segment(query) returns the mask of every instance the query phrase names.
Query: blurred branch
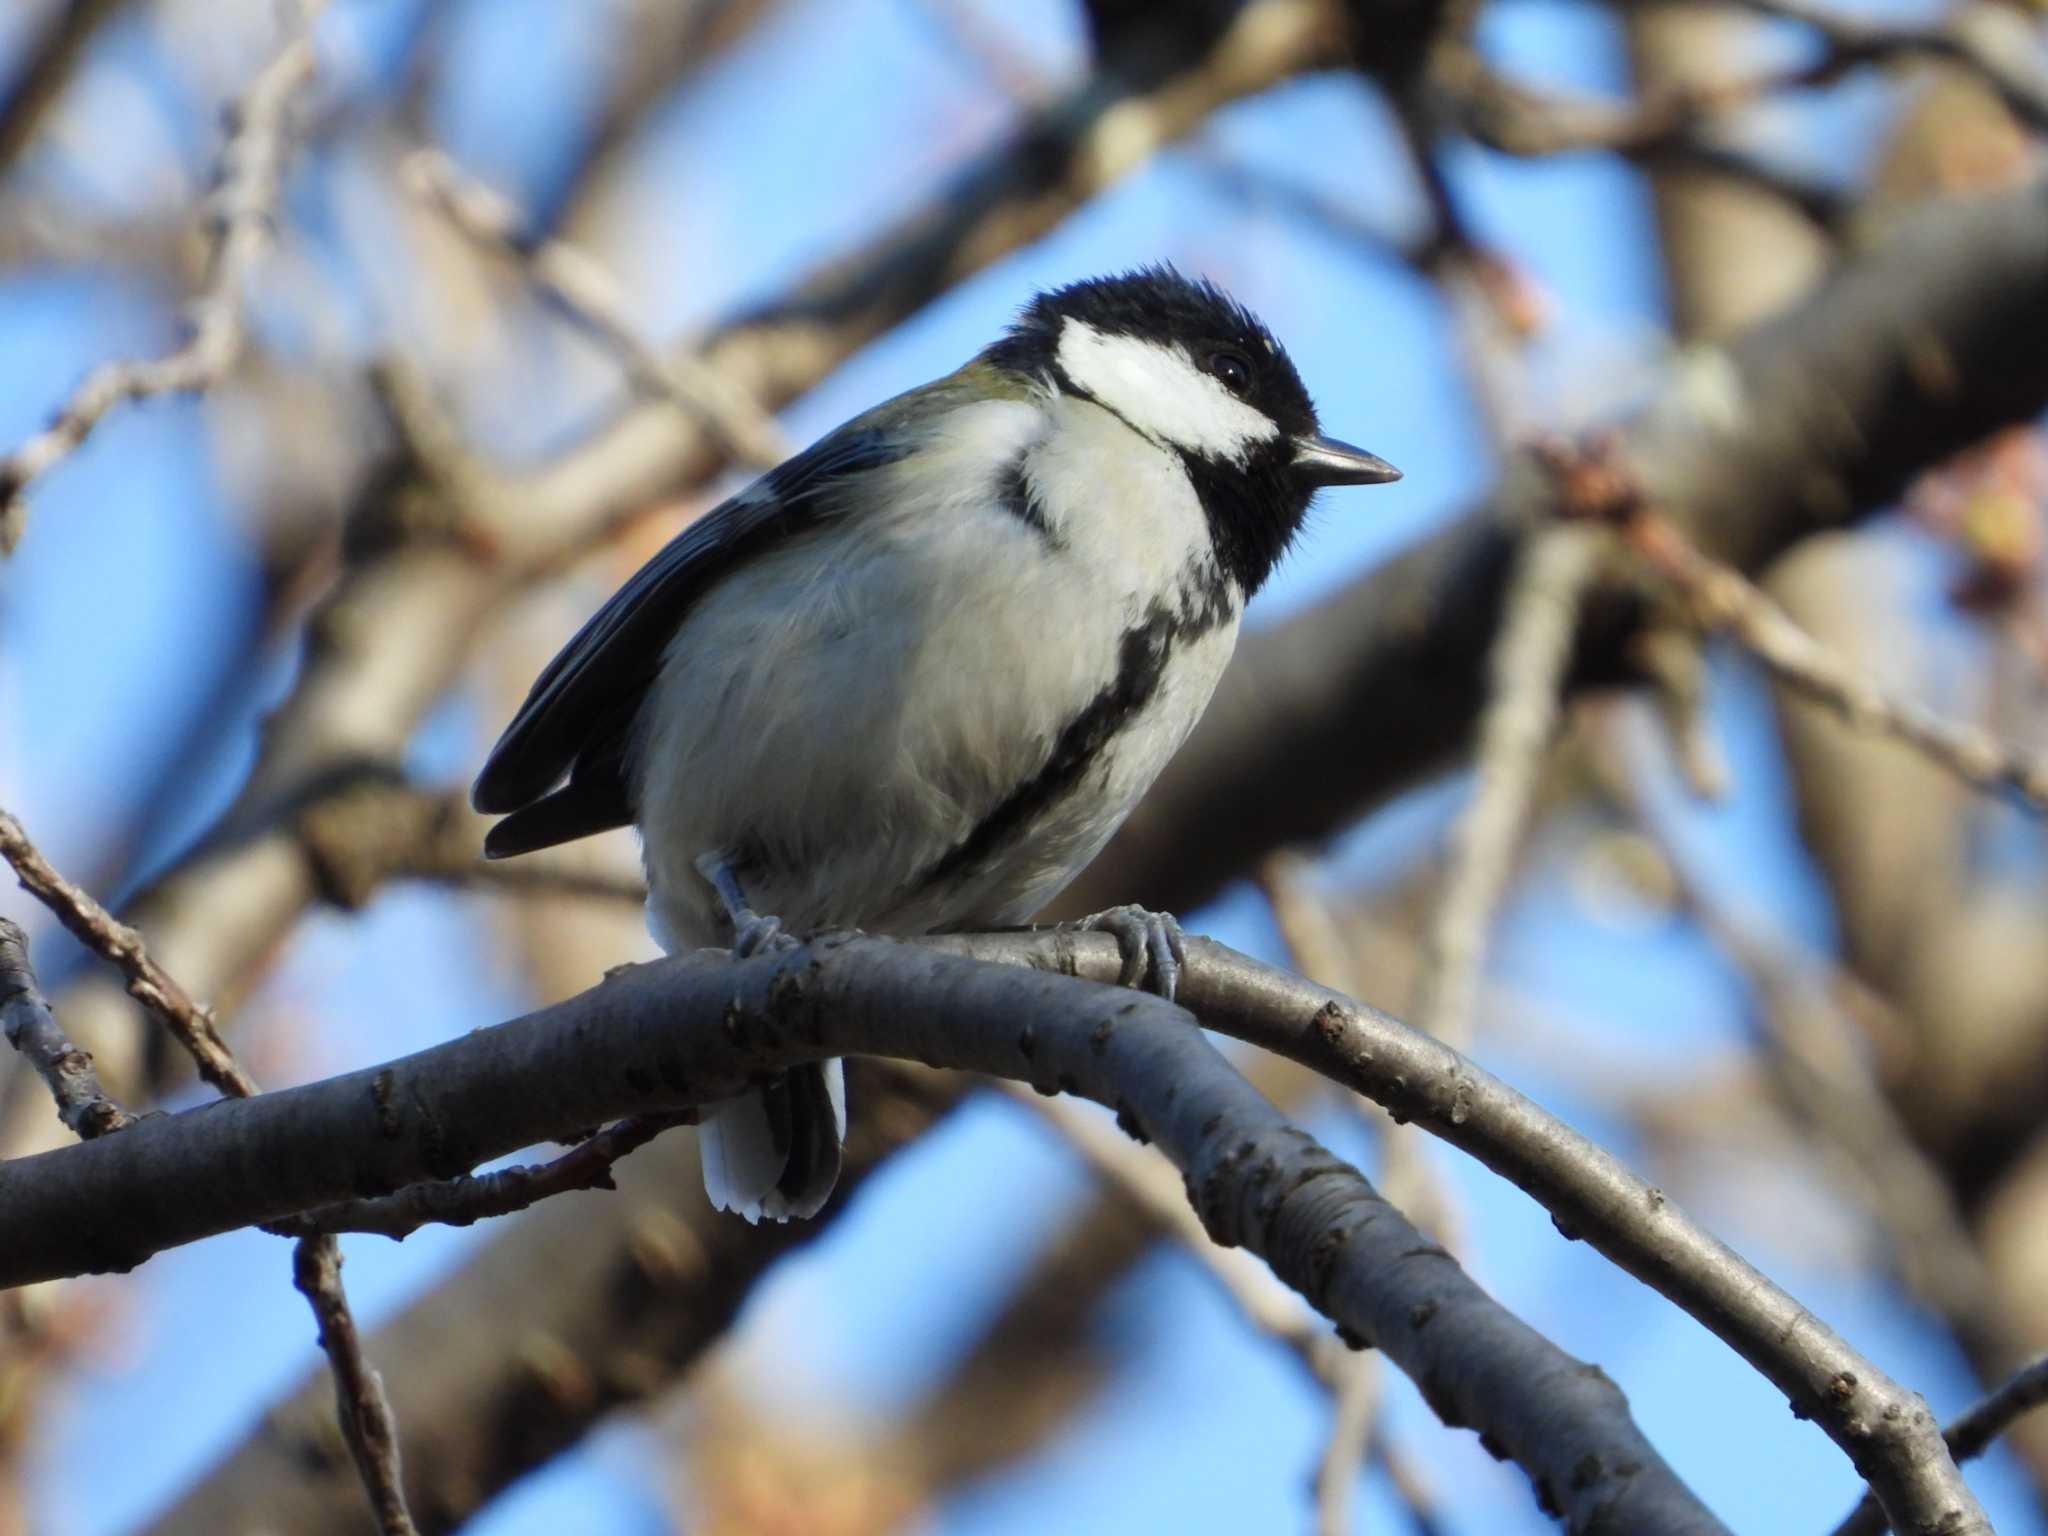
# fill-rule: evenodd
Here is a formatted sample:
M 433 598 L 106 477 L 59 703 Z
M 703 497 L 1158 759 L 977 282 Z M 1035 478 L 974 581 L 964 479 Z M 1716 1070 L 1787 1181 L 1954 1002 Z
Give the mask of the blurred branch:
M 1885 1007 L 1869 989 L 1826 957 L 1802 952 L 1774 925 L 1720 897 L 1693 870 L 1682 845 L 1641 786 L 1642 735 L 1622 727 L 1594 745 L 1590 765 L 1627 814 L 1661 847 L 1679 906 L 1746 978 L 1753 993 L 1758 1052 L 1769 1088 L 1795 1117 L 1880 1232 L 1890 1267 L 1916 1299 L 1939 1317 L 1980 1372 L 1992 1380 L 2018 1352 L 2011 1321 L 2002 1315 L 1983 1257 L 1939 1167 L 1913 1139 L 1870 1064 L 1873 1043 L 1855 1021 Z
M 1825 57 L 1807 73 L 1806 84 L 1823 84 L 1855 68 L 1907 59 L 1952 63 L 1970 71 L 1986 84 L 2018 119 L 2037 132 L 2048 131 L 2048 85 L 2039 74 L 2016 66 L 2000 50 L 1986 45 L 1968 26 L 1951 24 L 1913 25 L 1875 20 L 1804 0 L 1727 0 L 1732 4 L 1758 15 L 1795 22 L 1816 32 L 1827 49 Z M 1695 3 L 1699 0 L 1635 0 L 1639 3 Z
M 42 855 L 13 816 L 0 809 L 0 854 L 14 869 L 23 887 L 49 908 L 76 939 L 122 972 L 128 993 L 158 1017 L 189 1054 L 204 1079 L 224 1094 L 245 1095 L 257 1091 L 218 1033 L 210 1013 L 152 959 L 136 930 L 119 922 L 82 889 L 63 877 Z
M 64 1035 L 37 984 L 27 949 L 27 936 L 17 923 L 0 917 L 0 1031 L 41 1075 L 55 1100 L 61 1121 L 80 1139 L 87 1140 L 131 1126 L 136 1120 L 103 1092 L 89 1054 L 77 1047 Z
M 2019 1418 L 2048 1402 L 2048 1355 L 2037 1357 L 1952 1423 L 1945 1431 L 1945 1441 L 1958 1464 L 1982 1455 Z M 1876 1536 L 1893 1527 L 1874 1498 L 1867 1495 L 1834 1531 L 1833 1536 Z
M 675 348 L 665 355 L 642 337 L 630 317 L 628 301 L 612 275 L 587 251 L 562 239 L 531 239 L 524 214 L 510 199 L 463 174 L 446 154 L 436 150 L 418 150 L 407 156 L 401 171 L 406 184 L 472 242 L 520 265 L 528 280 L 575 326 L 597 341 L 620 365 L 633 388 L 644 397 L 674 404 L 712 433 L 722 454 L 762 470 L 789 457 L 795 448 L 771 416 L 691 347 Z
M 294 1285 L 309 1300 L 318 1324 L 320 1345 L 330 1359 L 339 1421 L 369 1498 L 381 1536 L 418 1536 L 403 1494 L 396 1423 L 380 1374 L 367 1361 L 340 1279 L 341 1256 L 338 1243 L 331 1234 L 303 1238 L 294 1246 Z
M 1537 533 L 1521 550 L 1489 663 L 1490 695 L 1478 727 L 1478 777 L 1475 793 L 1452 830 L 1452 867 L 1428 935 L 1417 1009 L 1420 1027 L 1450 1044 L 1468 1039 L 1487 936 L 1513 864 L 1535 788 L 1555 728 L 1579 613 L 1607 543 L 1605 531 L 1580 521 L 1559 521 Z M 1575 510 L 1565 502 L 1559 512 L 1568 519 Z
M 132 0 L 60 0 L 26 48 L 22 68 L 0 97 L 0 175 L 4 175 L 19 161 L 45 118 L 73 78 L 93 37 Z
M 1531 159 L 1584 151 L 1606 151 L 1650 167 L 1703 170 L 1740 180 L 1789 203 L 1824 231 L 1840 233 L 1855 206 L 1847 194 L 1789 167 L 1774 165 L 1705 133 L 1718 113 L 1801 83 L 1797 77 L 1759 76 L 1734 82 L 1675 86 L 1624 103 L 1575 97 L 1528 86 L 1488 67 L 1474 56 L 1457 74 L 1451 96 L 1462 128 L 1479 143 L 1505 154 Z
M 615 10 L 615 55 L 588 135 L 576 148 L 574 161 L 558 192 L 539 201 L 534 212 L 534 232 L 544 235 L 574 230 L 613 186 L 615 173 L 636 142 L 639 131 L 660 108 L 751 35 L 755 28 L 771 15 L 781 0 L 635 0 Z
M 1979 727 L 1945 717 L 1912 701 L 1893 698 L 1870 677 L 1805 631 L 1769 597 L 1735 571 L 1700 553 L 1668 519 L 1652 516 L 1639 518 L 1630 530 L 1630 542 L 1656 574 L 1673 587 L 1703 627 L 1728 634 L 1751 652 L 1775 679 L 1834 711 L 1851 727 L 1886 734 L 1906 742 L 1972 785 L 1988 791 L 2008 790 L 2036 811 L 2048 813 L 2048 763 L 2016 752 Z
M 230 131 L 220 157 L 219 184 L 207 213 L 213 242 L 206 277 L 189 313 L 191 336 L 177 351 L 157 360 L 112 362 L 93 370 L 47 428 L 0 459 L 0 555 L 12 550 L 21 535 L 26 514 L 24 495 L 29 483 L 79 447 L 108 412 L 121 403 L 165 394 L 205 390 L 223 381 L 241 354 L 245 342 L 244 288 L 257 262 L 272 243 L 288 141 L 289 116 L 297 95 L 313 75 L 317 57 L 309 32 L 327 0 L 299 0 L 300 21 L 290 42 L 267 64 L 232 110 Z
M 483 860 L 480 852 L 482 820 L 469 807 L 464 787 L 422 787 L 391 773 L 367 770 L 343 779 L 296 810 L 291 820 L 325 899 L 345 910 L 361 910 L 386 883 L 410 879 L 511 894 L 585 897 L 638 905 L 647 898 L 644 881 L 571 868 L 546 856 L 513 862 Z
M 1363 1354 L 1341 1361 L 1341 1373 L 1334 1390 L 1331 1425 L 1315 1479 L 1318 1536 L 1346 1536 L 1356 1528 L 1351 1509 L 1351 1494 L 1373 1441 L 1379 1402 L 1379 1361 L 1377 1355 Z
M 1478 1427 L 1529 1471 L 1549 1503 L 1584 1522 L 1598 1512 L 1627 1529 L 1718 1530 L 1634 1427 L 1615 1388 L 1508 1314 L 1355 1174 L 1287 1121 L 1223 1060 L 1183 1011 L 1156 998 L 1033 970 L 977 964 L 923 946 L 846 936 L 761 960 L 721 965 L 700 954 L 626 969 L 578 999 L 368 1071 L 207 1111 L 145 1122 L 120 1136 L 23 1160 L 0 1194 L 0 1276 L 13 1283 L 87 1264 L 130 1264 L 161 1244 L 431 1175 L 617 1115 L 670 1110 L 729 1095 L 754 1075 L 823 1053 L 910 1056 L 1064 1087 L 1115 1107 L 1174 1158 L 1214 1239 L 1251 1248 L 1318 1309 L 1381 1349 L 1422 1385 L 1441 1417 Z M 1864 1427 L 1852 1440 L 1894 1510 L 1917 1518 L 1934 1496 L 1968 1514 L 1971 1498 L 1937 1463 L 1905 1457 L 1918 1424 L 1910 1415 L 1883 1416 L 1890 1384 L 1802 1313 L 1790 1332 L 1814 1358 L 1854 1360 L 1856 1381 L 1816 1415 L 1838 1435 L 1845 1415 Z M 974 942 L 1109 961 L 1117 945 L 1073 934 Z M 1292 982 L 1214 946 L 1199 945 L 1206 969 Z M 39 1219 L 49 1199 L 88 1214 L 64 1232 Z M 123 1145 L 136 1151 L 117 1171 L 79 1161 Z M 1291 1008 L 1269 1035 L 1331 1016 Z M 192 1157 L 212 1172 L 196 1187 L 176 1175 Z M 1762 1277 L 1740 1265 L 1751 1291 L 1777 1297 Z

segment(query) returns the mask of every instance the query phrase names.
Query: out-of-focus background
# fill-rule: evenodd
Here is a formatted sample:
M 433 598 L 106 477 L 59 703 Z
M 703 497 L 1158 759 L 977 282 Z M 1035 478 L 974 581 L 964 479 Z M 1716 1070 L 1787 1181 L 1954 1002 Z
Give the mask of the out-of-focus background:
M 707 337 L 746 429 L 764 402 L 790 445 L 966 359 L 1040 286 L 1163 259 L 1217 279 L 1290 347 L 1329 428 L 1402 466 L 1396 487 L 1328 493 L 1250 621 L 1278 627 L 1472 510 L 1528 440 L 1620 422 L 1695 352 L 1792 302 L 1914 203 L 2017 186 L 2037 170 L 2040 123 L 1986 77 L 2041 81 L 2042 13 L 1998 0 L 1724 8 L 1592 0 L 1083 6 L 1060 0 L 332 0 L 313 23 L 314 71 L 290 90 L 272 235 L 226 297 L 247 333 L 205 392 L 120 406 L 27 492 L 18 550 L 0 568 L 0 797 L 59 868 L 133 915 L 270 1086 L 375 1063 L 581 989 L 649 944 L 626 890 L 637 871 L 624 833 L 555 859 L 532 889 L 480 885 L 467 861 L 478 828 L 449 806 L 541 662 L 634 565 L 747 473 L 537 285 L 523 255 L 554 236 L 595 257 L 630 329 L 663 349 Z M 881 1140 L 830 1222 L 735 1256 L 709 1249 L 686 1131 L 634 1155 L 618 1193 L 584 1193 L 478 1228 L 344 1240 L 350 1294 L 396 1397 L 429 1528 L 483 1532 L 1276 1530 L 1311 1526 L 1330 1396 L 1174 1243 L 1143 1229 L 1029 1105 L 866 1078 L 852 1111 Z M 1948 1418 L 2048 1338 L 2048 970 L 2040 819 L 1790 701 L 1741 648 L 1712 646 L 1691 715 L 1636 689 L 1574 696 L 1517 841 L 1467 1040 L 1477 1057 L 1659 1184 Z M 159 1256 L 135 1272 L 0 1297 L 0 1532 L 368 1528 L 330 1431 L 312 1324 L 279 1239 L 244 1231 Z M 271 0 L 14 0 L 0 16 L 0 451 L 34 435 L 94 364 L 173 352 L 211 267 L 228 114 L 305 22 Z M 1327 1086 L 1257 1065 L 1261 1083 L 1331 1145 L 1389 1180 L 1506 1306 L 1614 1378 L 1675 1470 L 1737 1531 L 1826 1531 L 1859 1492 L 1845 1458 L 1714 1337 L 1454 1151 L 1403 1140 Z M 2022 747 L 2043 745 L 2039 433 L 2018 428 L 1759 574 L 1804 624 L 1890 687 Z M 1266 849 L 1182 918 L 1188 927 L 1406 1012 L 1474 775 L 1470 757 L 1297 847 Z M 1348 1516 L 1357 1530 L 1501 1533 L 1549 1529 L 1524 1476 L 1437 1420 L 1389 1367 Z M 10 888 L 48 993 L 131 1108 L 204 1097 L 46 913 Z M 2048 1436 L 2036 1432 L 1968 1469 L 2001 1532 L 2047 1532 Z M 475 239 L 434 198 L 453 176 L 509 198 L 513 246 Z M 0 1126 L 7 1156 L 57 1142 L 47 1102 L 15 1071 Z M 1678 740 L 1724 759 L 1718 799 L 1688 780 Z M 461 1381 L 489 1383 L 461 1410 L 411 1407 Z M 1855 50 L 1876 33 L 1964 44 Z

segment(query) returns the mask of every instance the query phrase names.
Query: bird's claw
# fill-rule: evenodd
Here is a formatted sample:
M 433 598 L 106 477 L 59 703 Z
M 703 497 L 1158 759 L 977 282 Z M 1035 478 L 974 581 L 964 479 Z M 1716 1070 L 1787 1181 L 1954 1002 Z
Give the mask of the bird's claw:
M 800 947 L 801 941 L 794 935 L 784 930 L 781 920 L 775 916 L 758 914 L 743 908 L 735 917 L 732 953 L 736 959 L 747 959 L 759 954 L 783 951 Z
M 696 861 L 697 870 L 715 890 L 733 929 L 732 953 L 736 959 L 746 959 L 758 954 L 790 950 L 800 946 L 802 940 L 784 931 L 780 918 L 756 913 L 747 902 L 746 895 L 731 864 L 718 854 L 705 854 Z
M 1184 935 L 1176 919 L 1170 913 L 1154 912 L 1137 905 L 1120 905 L 1080 920 L 1072 926 L 1078 931 L 1104 931 L 1116 938 L 1123 961 L 1118 984 L 1148 989 L 1168 1001 L 1174 1001 L 1185 958 Z

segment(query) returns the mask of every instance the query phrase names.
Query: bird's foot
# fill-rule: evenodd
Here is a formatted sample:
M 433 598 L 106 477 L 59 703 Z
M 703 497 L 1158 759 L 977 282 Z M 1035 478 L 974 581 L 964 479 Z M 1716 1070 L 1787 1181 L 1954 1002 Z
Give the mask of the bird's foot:
M 1169 913 L 1155 912 L 1136 905 L 1120 905 L 1081 919 L 1070 926 L 1079 931 L 1103 931 L 1116 937 L 1122 958 L 1121 985 L 1145 988 L 1173 1002 L 1185 961 L 1184 934 L 1176 919 Z
M 732 953 L 736 959 L 747 959 L 759 954 L 783 951 L 799 947 L 802 941 L 785 930 L 779 918 L 754 912 L 730 863 L 719 854 L 706 854 L 697 859 L 695 867 L 717 892 L 733 930 Z

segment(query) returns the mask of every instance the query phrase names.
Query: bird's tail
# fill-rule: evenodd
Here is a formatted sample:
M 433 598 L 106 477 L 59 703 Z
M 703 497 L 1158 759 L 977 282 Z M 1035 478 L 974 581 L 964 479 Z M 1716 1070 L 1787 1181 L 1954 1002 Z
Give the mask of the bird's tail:
M 707 1193 L 715 1208 L 733 1211 L 751 1222 L 813 1217 L 821 1207 L 838 1179 L 846 1120 L 843 1063 L 833 1060 L 797 1067 L 768 1084 L 710 1108 L 700 1128 L 701 1161 Z

